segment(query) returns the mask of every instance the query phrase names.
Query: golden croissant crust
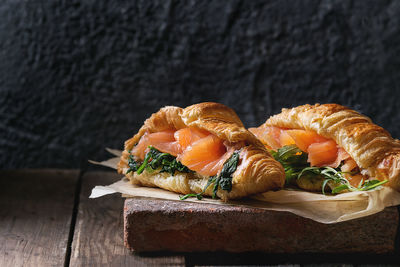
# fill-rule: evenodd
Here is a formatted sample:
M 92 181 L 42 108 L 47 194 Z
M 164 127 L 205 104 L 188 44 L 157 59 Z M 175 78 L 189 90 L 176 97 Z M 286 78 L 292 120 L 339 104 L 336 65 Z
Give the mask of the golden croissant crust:
M 353 158 L 361 169 L 366 171 L 369 176 L 377 178 L 381 180 L 388 179 L 389 181 L 388 185 L 400 192 L 400 141 L 392 138 L 390 134 L 383 128 L 375 124 L 367 117 L 355 111 L 343 106 L 336 104 L 322 104 L 308 105 L 308 104 L 289 109 L 282 109 L 281 113 L 271 117 L 265 122 L 264 126 L 274 126 L 288 128 L 312 130 L 324 137 L 333 139 L 341 147 Z
M 166 173 L 160 173 L 150 174 L 145 171 L 141 174 L 131 173 L 127 174 L 129 152 L 146 132 L 152 133 L 167 130 L 177 130 L 188 127 L 193 127 L 205 130 L 224 140 L 226 140 L 233 144 L 241 142 L 245 144 L 240 153 L 240 160 L 237 169 L 232 176 L 232 191 L 229 192 L 219 189 L 217 195 L 224 200 L 238 198 L 245 196 L 283 187 L 285 176 L 282 166 L 276 161 L 272 157 L 267 151 L 259 140 L 255 136 L 245 129 L 241 121 L 233 110 L 221 104 L 217 103 L 206 102 L 190 106 L 184 109 L 178 107 L 170 106 L 162 108 L 145 121 L 139 132 L 130 139 L 125 142 L 125 147 L 118 166 L 118 172 L 125 175 L 130 179 L 132 183 L 147 186 L 153 186 L 183 194 L 194 193 L 200 193 L 207 183 L 209 177 L 202 176 L 196 173 L 178 173 L 173 176 Z M 212 196 L 212 186 L 209 186 L 204 195 Z

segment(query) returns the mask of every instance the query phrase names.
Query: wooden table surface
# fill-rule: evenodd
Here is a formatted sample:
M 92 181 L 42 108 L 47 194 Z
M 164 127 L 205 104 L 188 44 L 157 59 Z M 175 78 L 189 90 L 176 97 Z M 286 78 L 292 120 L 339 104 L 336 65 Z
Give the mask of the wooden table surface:
M 400 265 L 400 250 L 391 255 L 346 255 L 336 251 L 332 254 L 325 255 L 319 254 L 273 255 L 257 253 L 241 253 L 237 254 L 227 253 L 144 253 L 139 254 L 131 252 L 123 246 L 123 220 L 122 216 L 123 200 L 119 194 L 110 195 L 97 199 L 88 199 L 92 188 L 96 185 L 107 185 L 121 178 L 113 172 L 85 172 L 77 170 L 15 170 L 15 171 L 0 171 L 0 266 L 157 266 L 161 265 L 176 266 L 248 265 L 321 266 L 369 266 L 373 265 L 386 266 L 390 265 L 395 266 Z M 399 233 L 397 239 L 397 249 L 399 242 Z

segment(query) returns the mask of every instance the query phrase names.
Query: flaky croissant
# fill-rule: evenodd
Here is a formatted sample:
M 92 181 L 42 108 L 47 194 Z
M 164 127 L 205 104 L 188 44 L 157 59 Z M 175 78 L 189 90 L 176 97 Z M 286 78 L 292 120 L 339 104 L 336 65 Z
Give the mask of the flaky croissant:
M 200 103 L 188 107 L 184 109 L 172 106 L 162 108 L 145 121 L 137 134 L 125 142 L 125 147 L 118 166 L 118 172 L 129 178 L 132 183 L 145 186 L 159 187 L 164 189 L 183 194 L 196 193 L 201 193 L 209 180 L 209 176 L 196 172 L 177 172 L 172 175 L 167 172 L 148 172 L 144 171 L 140 174 L 129 172 L 129 159 L 137 147 L 141 145 L 141 140 L 155 133 L 169 133 L 175 136 L 178 131 L 184 129 L 190 129 L 187 131 L 200 131 L 211 136 L 218 142 L 222 142 L 229 149 L 236 150 L 239 155 L 238 165 L 232 176 L 232 187 L 229 192 L 218 187 L 217 196 L 224 200 L 238 198 L 283 187 L 285 178 L 282 166 L 272 158 L 263 145 L 255 136 L 245 129 L 241 121 L 233 110 L 221 104 L 215 103 Z M 178 146 L 177 161 L 183 158 L 182 151 L 189 151 L 195 142 L 184 148 Z M 213 186 L 209 186 L 203 194 L 209 196 L 213 195 Z M 196 158 L 189 158 L 185 160 L 196 163 Z M 170 151 L 175 150 L 176 144 L 172 142 L 175 148 Z M 138 159 L 139 152 L 134 158 Z M 211 152 L 210 157 L 214 157 Z M 220 175 L 221 170 L 217 170 Z
M 361 171 L 369 177 L 373 177 L 379 180 L 388 180 L 388 185 L 400 192 L 400 141 L 392 138 L 390 134 L 383 128 L 372 123 L 371 119 L 355 111 L 343 106 L 336 104 L 316 104 L 314 105 L 304 105 L 289 109 L 282 109 L 282 112 L 269 118 L 261 127 L 273 126 L 288 129 L 301 129 L 313 131 L 319 135 L 334 140 L 338 146 L 345 150 L 357 164 Z

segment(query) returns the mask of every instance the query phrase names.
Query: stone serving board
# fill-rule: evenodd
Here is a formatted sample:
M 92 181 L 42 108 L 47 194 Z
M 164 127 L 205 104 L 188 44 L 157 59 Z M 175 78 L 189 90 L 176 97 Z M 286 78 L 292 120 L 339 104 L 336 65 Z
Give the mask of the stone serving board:
M 369 253 L 380 254 L 391 253 L 395 251 L 395 242 L 399 221 L 398 207 L 390 207 L 379 213 L 359 219 L 333 224 L 324 224 L 286 212 L 272 211 L 255 208 L 232 206 L 224 206 L 201 203 L 193 203 L 143 198 L 127 198 L 124 204 L 124 236 L 125 244 L 129 249 L 137 252 L 156 251 L 195 252 L 216 251 L 239 252 L 294 253 Z

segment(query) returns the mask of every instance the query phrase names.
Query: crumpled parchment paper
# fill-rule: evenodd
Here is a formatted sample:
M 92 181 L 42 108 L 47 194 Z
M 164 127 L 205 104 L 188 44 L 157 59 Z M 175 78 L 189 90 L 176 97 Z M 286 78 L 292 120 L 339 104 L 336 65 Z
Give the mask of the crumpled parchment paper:
M 202 203 L 209 203 L 217 205 L 238 205 L 250 207 L 255 207 L 270 210 L 290 212 L 303 217 L 311 219 L 318 222 L 328 224 L 341 222 L 359 218 L 374 214 L 380 212 L 386 207 L 400 205 L 400 193 L 386 186 L 381 186 L 374 190 L 344 193 L 332 196 L 296 190 L 286 190 L 272 191 L 252 196 L 251 198 L 226 202 L 205 197 L 201 201 L 194 198 L 189 198 L 183 201 Z M 131 184 L 127 177 L 121 180 L 108 186 L 96 186 L 92 191 L 90 198 L 95 198 L 114 193 L 121 193 L 128 197 L 145 197 L 179 201 L 180 194 L 157 188 L 142 187 Z M 117 157 L 115 157 L 102 162 L 88 161 L 92 163 L 116 169 L 117 164 L 122 151 L 111 149 L 106 150 Z

